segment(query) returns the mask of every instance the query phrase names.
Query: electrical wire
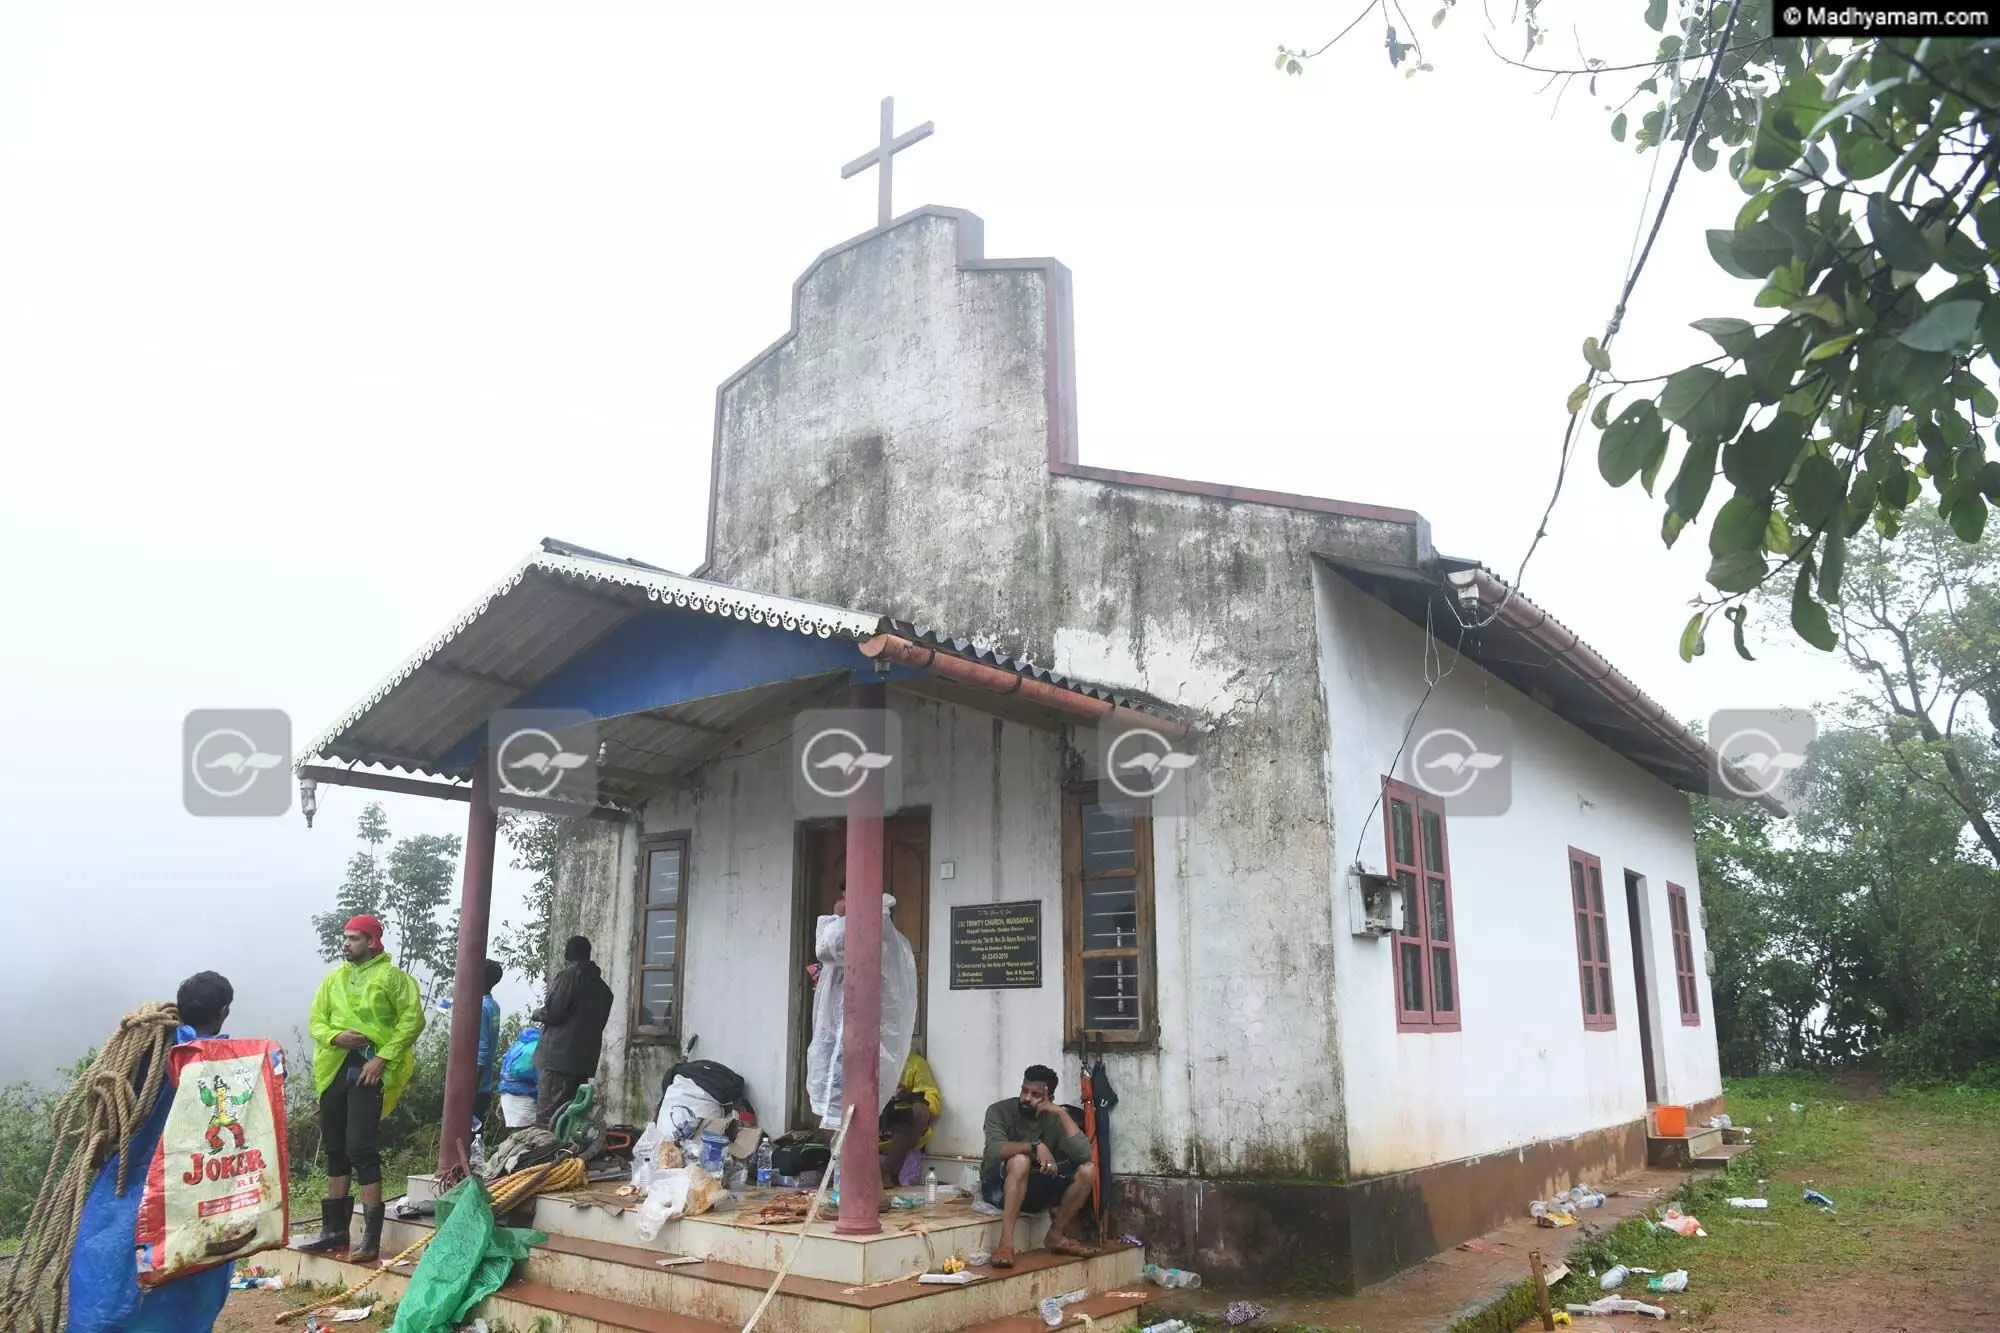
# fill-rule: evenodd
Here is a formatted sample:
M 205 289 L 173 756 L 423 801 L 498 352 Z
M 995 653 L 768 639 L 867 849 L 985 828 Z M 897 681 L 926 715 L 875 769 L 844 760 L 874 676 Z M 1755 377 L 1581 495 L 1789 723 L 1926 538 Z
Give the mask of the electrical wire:
M 1608 351 L 1622 325 L 1632 295 L 1654 248 L 1684 169 L 1698 137 L 1705 110 L 1719 80 L 1721 64 L 1730 47 L 1730 39 L 1743 6 L 1739 3 L 1732 6 L 1681 142 L 1681 148 L 1642 249 L 1630 266 L 1616 306 L 1598 346 Z M 1485 618 L 1467 622 L 1454 605 L 1452 609 L 1462 628 L 1483 629 L 1500 618 L 1521 584 L 1527 566 L 1547 532 L 1548 521 L 1563 490 L 1582 411 L 1571 413 L 1563 435 L 1556 482 L 1535 534 L 1501 600 Z M 1584 383 L 1593 393 L 1602 372 L 1592 367 Z M 1647 192 L 1650 199 L 1651 180 Z

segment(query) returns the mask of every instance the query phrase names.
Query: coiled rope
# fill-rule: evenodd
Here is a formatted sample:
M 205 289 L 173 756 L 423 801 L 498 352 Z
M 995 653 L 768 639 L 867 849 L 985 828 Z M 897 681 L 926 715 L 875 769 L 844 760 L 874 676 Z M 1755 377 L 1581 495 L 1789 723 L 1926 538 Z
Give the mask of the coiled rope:
M 166 1077 L 168 1054 L 181 1019 L 172 1003 L 149 1003 L 126 1015 L 94 1060 L 58 1102 L 53 1118 L 54 1148 L 25 1230 L 23 1248 L 0 1291 L 0 1327 L 15 1333 L 57 1333 L 65 1326 L 69 1268 L 85 1204 L 98 1172 L 114 1153 L 119 1157 L 116 1187 L 119 1197 L 144 1174 L 144 1164 L 135 1178 L 129 1150 L 133 1139 L 153 1110 Z

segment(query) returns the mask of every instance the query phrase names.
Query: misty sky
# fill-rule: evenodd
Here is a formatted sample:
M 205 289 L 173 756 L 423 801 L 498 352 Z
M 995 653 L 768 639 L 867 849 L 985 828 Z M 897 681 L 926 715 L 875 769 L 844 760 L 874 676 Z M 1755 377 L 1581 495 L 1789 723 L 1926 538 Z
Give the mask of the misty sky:
M 290 1035 L 320 974 L 308 918 L 331 903 L 365 793 L 327 791 L 319 821 L 196 819 L 180 807 L 180 725 L 193 707 L 285 708 L 301 742 L 323 729 L 547 535 L 689 571 L 701 562 L 714 386 L 786 329 L 792 280 L 817 253 L 874 224 L 873 179 L 841 182 L 837 167 L 873 144 L 880 96 L 938 133 L 897 160 L 897 209 L 938 202 L 981 214 L 992 256 L 1055 255 L 1074 271 L 1083 462 L 1419 509 L 1442 549 L 1513 575 L 1549 493 L 1582 338 L 1601 332 L 1632 248 L 1652 164 L 1606 134 L 1612 80 L 1555 99 L 1488 53 L 1476 4 L 1431 33 L 1432 0 L 1411 7 L 1436 72 L 1410 81 L 1389 67 L 1372 24 L 1295 79 L 1271 70 L 1277 43 L 1317 46 L 1353 13 L 1350 4 L 1179 18 L 1157 7 L 917 5 L 842 13 L 730 5 L 728 18 L 665 17 L 644 7 L 409 4 L 68 5 L 13 0 L 0 11 L 0 690 L 12 708 L 10 762 L 0 766 L 0 1081 L 44 1072 L 200 967 L 223 969 L 238 985 L 237 1030 Z M 1777 637 L 1754 666 L 1718 649 L 1685 667 L 1673 647 L 1708 558 L 1702 529 L 1663 550 L 1657 502 L 1598 480 L 1590 431 L 1524 588 L 1679 715 L 1825 699 L 1847 683 L 1829 660 Z M 1688 175 L 1614 351 L 1621 373 L 1659 374 L 1710 353 L 1689 319 L 1747 311 L 1754 288 L 1714 269 L 1700 232 L 1728 224 L 1742 197 L 1727 180 Z M 1633 0 L 1548 0 L 1557 40 L 1538 60 L 1642 60 L 1655 45 Z M 463 831 L 464 806 L 386 797 L 396 833 Z M 519 913 L 520 876 L 503 874 L 495 917 Z

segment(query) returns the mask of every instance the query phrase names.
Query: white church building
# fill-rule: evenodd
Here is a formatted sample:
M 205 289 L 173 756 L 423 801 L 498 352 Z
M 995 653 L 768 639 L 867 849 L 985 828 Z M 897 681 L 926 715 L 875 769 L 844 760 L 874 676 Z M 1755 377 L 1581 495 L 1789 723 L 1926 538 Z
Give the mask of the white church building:
M 814 922 L 841 882 L 846 843 L 839 815 L 801 801 L 801 717 L 847 706 L 857 682 L 884 686 L 897 784 L 885 823 L 885 882 L 920 969 L 918 1038 L 946 1099 L 929 1151 L 947 1181 L 982 1152 L 981 1113 L 1036 1062 L 1055 1066 L 1074 1101 L 1082 1032 L 1116 1088 L 1110 1169 L 1115 1231 L 1143 1235 L 1150 1258 L 1220 1277 L 1352 1288 L 1459 1243 L 1577 1180 L 1601 1182 L 1647 1163 L 1653 1105 L 1684 1107 L 1696 1125 L 1721 1108 L 1701 901 L 1686 793 L 1707 790 L 1714 753 L 1561 623 L 1470 561 L 1441 556 L 1423 517 L 1404 510 L 1109 470 L 1083 462 L 1076 431 L 1069 272 L 1053 259 L 989 259 L 975 215 L 925 206 L 825 252 L 796 281 L 791 328 L 718 390 L 706 564 L 688 576 L 548 541 L 313 744 L 300 769 L 314 780 L 463 794 L 496 710 L 572 710 L 595 728 L 595 817 L 567 826 L 552 935 L 588 934 L 617 998 L 597 1082 L 612 1117 L 650 1117 L 666 1070 L 689 1049 L 738 1070 L 766 1127 L 813 1123 L 803 1092 Z M 1132 737 L 1154 757 L 1138 771 L 1106 750 Z

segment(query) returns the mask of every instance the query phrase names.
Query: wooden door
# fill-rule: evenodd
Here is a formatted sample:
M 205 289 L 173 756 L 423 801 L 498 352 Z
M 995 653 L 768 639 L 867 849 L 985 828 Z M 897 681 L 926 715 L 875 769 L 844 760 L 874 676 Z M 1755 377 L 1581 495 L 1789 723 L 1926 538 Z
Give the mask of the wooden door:
M 915 959 L 918 983 L 918 1008 L 914 1048 L 921 1050 L 927 1021 L 928 885 L 930 811 L 925 809 L 902 813 L 885 820 L 885 890 L 897 900 L 891 912 L 891 923 L 911 946 Z M 814 962 L 813 937 L 818 917 L 830 913 L 845 884 L 846 820 L 833 820 L 805 825 L 802 830 L 801 889 L 803 953 L 806 963 Z M 795 1121 L 810 1124 L 803 1082 L 806 1048 L 811 1039 L 811 986 L 801 971 L 800 1035 L 795 1052 Z

